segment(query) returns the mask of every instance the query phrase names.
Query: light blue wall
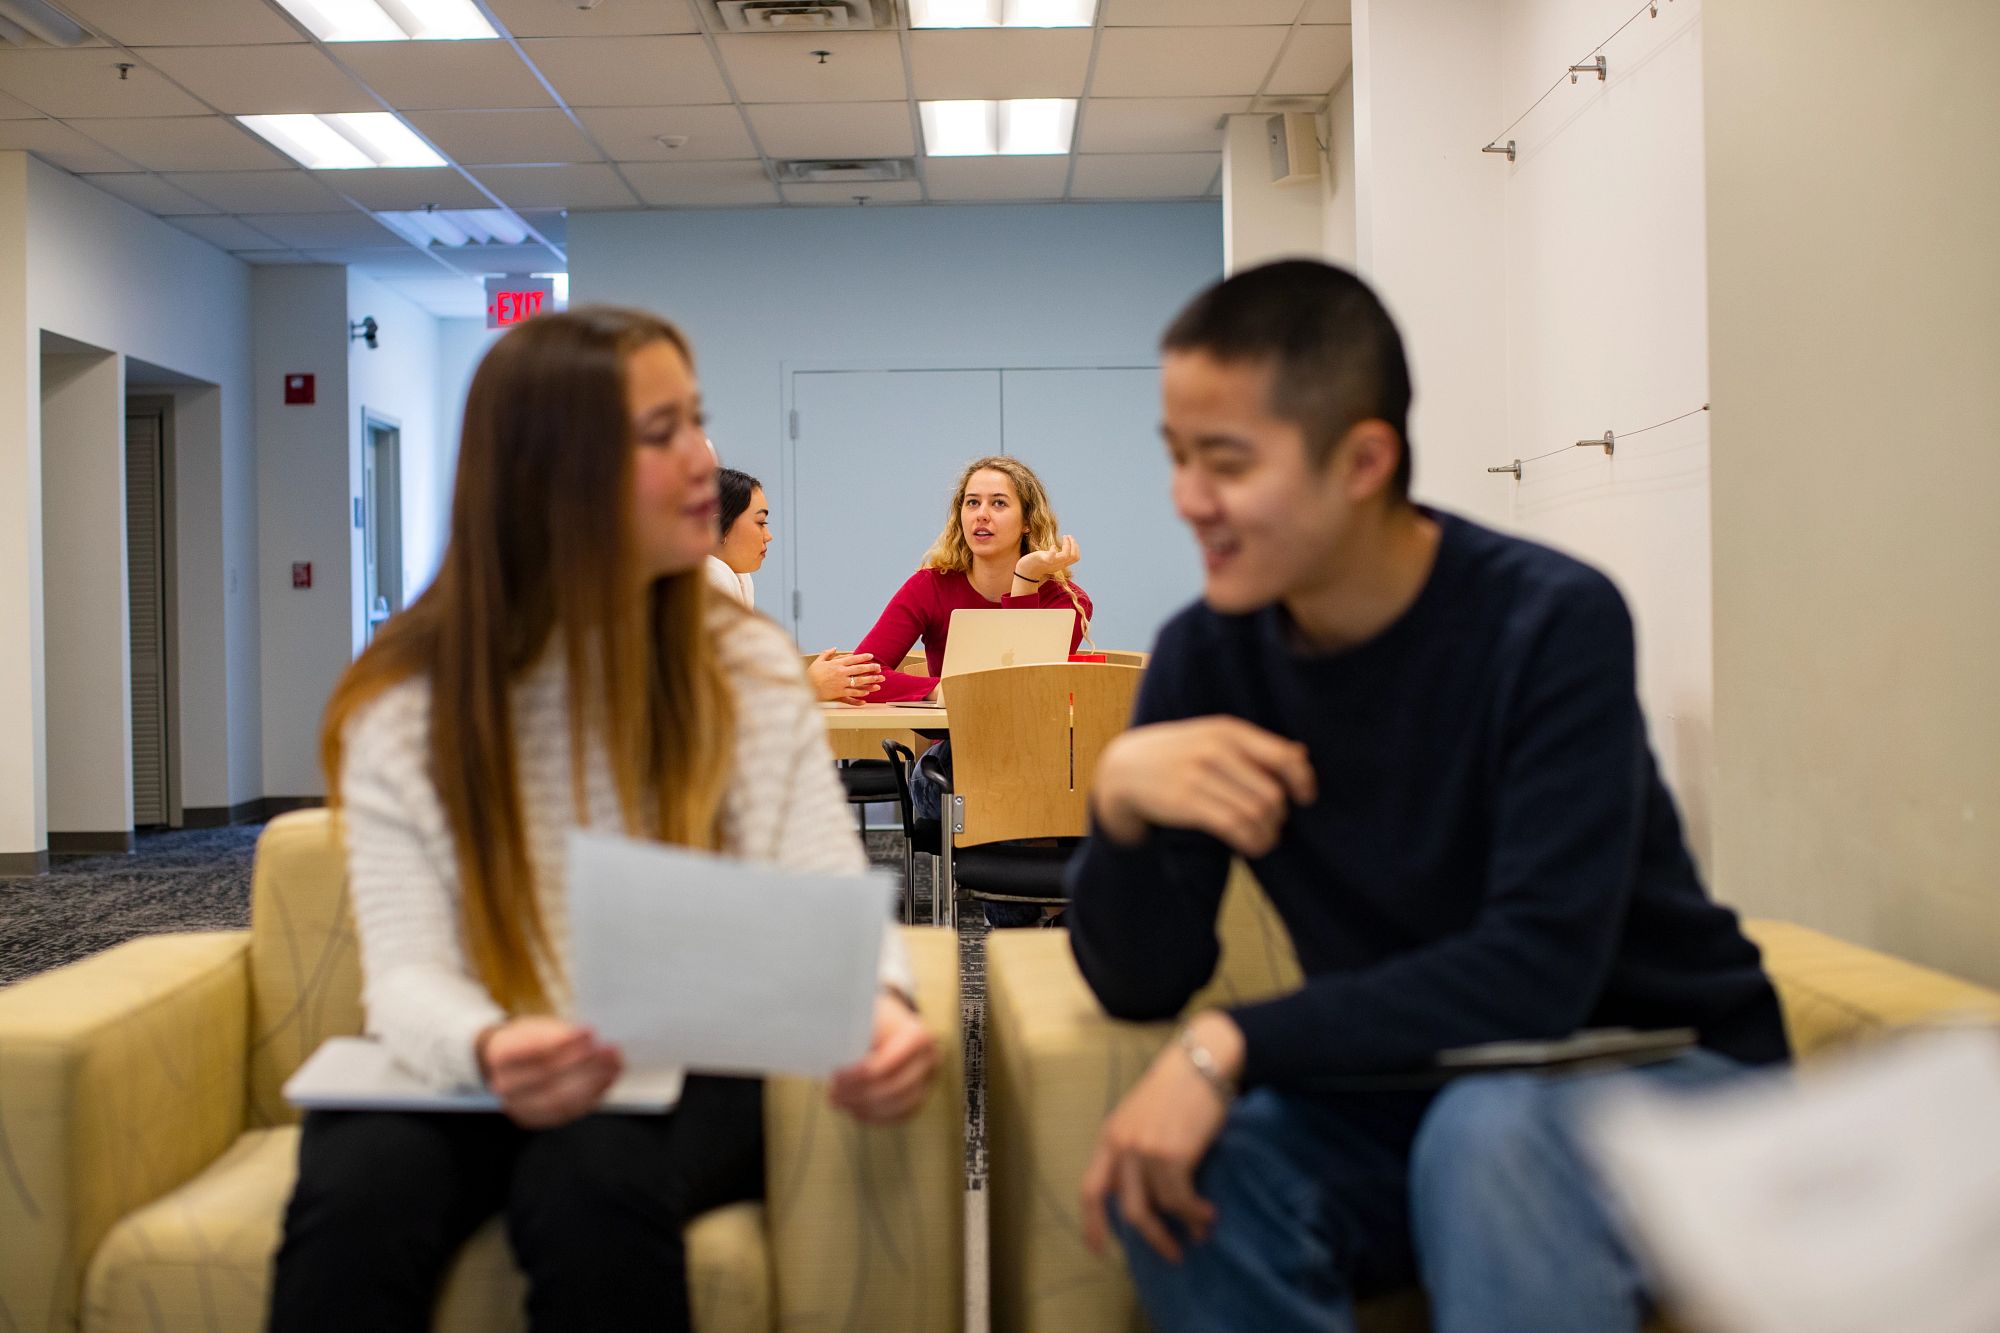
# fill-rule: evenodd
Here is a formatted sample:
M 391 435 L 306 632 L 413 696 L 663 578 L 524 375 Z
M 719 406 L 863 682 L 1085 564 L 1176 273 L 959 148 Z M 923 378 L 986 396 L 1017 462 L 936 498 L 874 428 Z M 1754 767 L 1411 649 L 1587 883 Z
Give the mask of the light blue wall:
M 572 305 L 606 300 L 650 308 L 677 322 L 693 339 L 713 436 L 730 464 L 771 480 L 781 476 L 783 364 L 857 362 L 991 366 L 1057 364 L 1082 358 L 1150 361 L 1163 326 L 1189 297 L 1222 274 L 1222 211 L 1217 204 L 1111 204 L 574 214 L 568 224 Z M 866 513 L 859 476 L 853 510 Z

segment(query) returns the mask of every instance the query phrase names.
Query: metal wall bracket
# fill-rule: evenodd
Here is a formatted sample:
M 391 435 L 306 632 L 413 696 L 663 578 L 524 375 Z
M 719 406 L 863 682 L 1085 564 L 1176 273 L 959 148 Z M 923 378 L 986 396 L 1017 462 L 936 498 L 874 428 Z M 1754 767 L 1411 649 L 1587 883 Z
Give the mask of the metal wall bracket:
M 1481 149 L 1481 153 L 1496 154 L 1504 154 L 1510 163 L 1516 161 L 1516 140 L 1508 139 L 1504 146 L 1497 144 L 1490 144 Z
M 1614 454 L 1615 436 L 1611 430 L 1606 430 L 1601 439 L 1592 439 L 1580 440 L 1575 443 L 1575 447 L 1601 447 L 1608 458 Z
M 1486 469 L 1488 473 L 1498 473 L 1511 474 L 1518 482 L 1522 476 L 1522 467 L 1520 459 L 1515 459 L 1509 465 L 1490 467 Z
M 1579 74 L 1594 73 L 1600 81 L 1605 81 L 1607 74 L 1606 56 L 1599 54 L 1592 63 L 1569 66 L 1570 81 L 1573 85 L 1577 83 Z

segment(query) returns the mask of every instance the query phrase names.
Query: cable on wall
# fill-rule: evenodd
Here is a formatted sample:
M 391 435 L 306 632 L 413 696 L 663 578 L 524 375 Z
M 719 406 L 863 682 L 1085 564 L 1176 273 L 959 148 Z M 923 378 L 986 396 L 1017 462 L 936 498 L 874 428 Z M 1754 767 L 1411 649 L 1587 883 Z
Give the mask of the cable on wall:
M 1580 76 L 1594 74 L 1600 83 L 1608 79 L 1608 68 L 1603 49 L 1643 14 L 1657 19 L 1661 4 L 1671 4 L 1674 0 L 1647 0 L 1625 22 L 1585 54 L 1581 61 L 1568 65 L 1554 83 L 1524 111 L 1479 150 L 1483 153 L 1504 155 L 1511 164 L 1517 157 L 1517 141 L 1506 137 L 1530 114 L 1567 82 L 1572 85 L 1578 84 Z
M 1696 408 L 1649 426 L 1620 434 L 1608 429 L 1599 437 L 1577 440 L 1573 444 L 1525 459 L 1515 459 L 1504 465 L 1487 467 L 1486 472 L 1512 475 L 1517 482 L 1524 479 L 1524 464 L 1542 461 L 1579 448 L 1601 448 L 1607 457 L 1613 456 L 1617 442 L 1650 432 L 1710 410 L 1710 404 L 1705 403 Z

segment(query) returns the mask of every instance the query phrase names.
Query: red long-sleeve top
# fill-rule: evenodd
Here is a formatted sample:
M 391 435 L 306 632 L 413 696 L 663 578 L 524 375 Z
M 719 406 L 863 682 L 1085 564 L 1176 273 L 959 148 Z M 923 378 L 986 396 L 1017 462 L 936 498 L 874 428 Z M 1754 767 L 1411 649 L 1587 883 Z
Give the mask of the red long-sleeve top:
M 856 651 L 869 654 L 884 668 L 884 681 L 866 701 L 884 703 L 924 699 L 936 686 L 942 669 L 951 612 L 958 609 L 1071 608 L 1069 591 L 1073 591 L 1080 611 L 1072 634 L 1071 651 L 1075 651 L 1084 633 L 1084 618 L 1094 613 L 1089 595 L 1074 582 L 1065 587 L 1052 577 L 1041 584 L 1033 595 L 1006 596 L 996 603 L 985 598 L 972 587 L 968 575 L 921 568 L 899 588 Z M 895 669 L 920 639 L 924 645 L 928 675 L 906 674 Z

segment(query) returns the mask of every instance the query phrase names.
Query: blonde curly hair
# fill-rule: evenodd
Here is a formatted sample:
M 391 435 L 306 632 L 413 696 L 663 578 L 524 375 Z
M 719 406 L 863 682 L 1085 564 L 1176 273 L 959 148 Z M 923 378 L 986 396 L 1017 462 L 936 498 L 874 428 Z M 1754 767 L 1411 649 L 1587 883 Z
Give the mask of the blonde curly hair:
M 1011 456 L 997 455 L 975 459 L 963 469 L 955 485 L 943 529 L 918 566 L 946 573 L 968 573 L 972 566 L 972 552 L 965 537 L 961 515 L 968 486 L 973 476 L 981 470 L 995 470 L 1009 479 L 1022 510 L 1022 537 L 1017 559 L 1033 550 L 1046 550 L 1061 541 L 1060 526 L 1042 482 L 1030 467 Z M 1066 571 L 1058 571 L 1052 576 L 1068 596 L 1083 623 L 1083 639 L 1089 640 L 1089 622 Z

